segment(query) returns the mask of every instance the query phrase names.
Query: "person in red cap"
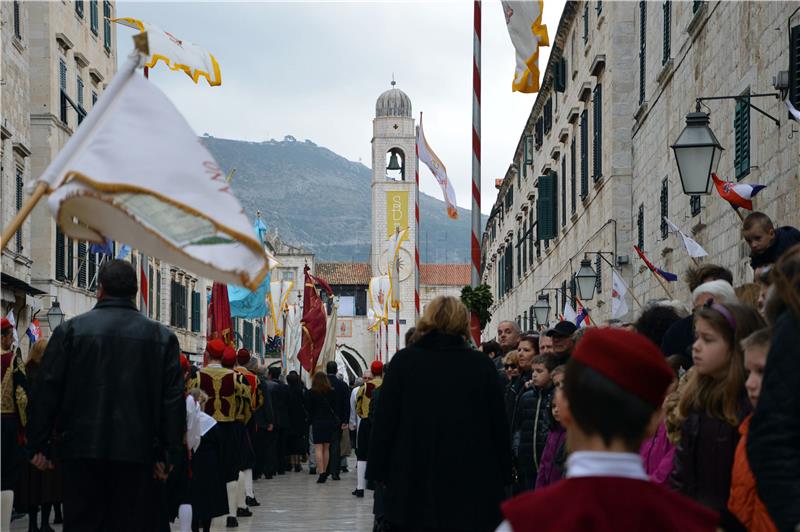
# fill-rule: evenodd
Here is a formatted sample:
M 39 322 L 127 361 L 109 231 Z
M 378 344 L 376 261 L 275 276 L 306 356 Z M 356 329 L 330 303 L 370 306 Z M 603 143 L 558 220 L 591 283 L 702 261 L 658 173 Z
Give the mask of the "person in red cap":
M 255 453 L 252 445 L 255 440 L 255 426 L 253 415 L 264 403 L 264 397 L 259 388 L 257 376 L 245 367 L 251 360 L 250 351 L 246 348 L 240 348 L 236 354 L 236 364 L 233 369 L 239 374 L 249 389 L 250 395 L 249 414 L 244 422 L 245 431 L 243 435 L 244 457 L 239 479 L 239 491 L 238 496 L 240 500 L 245 502 L 244 513 L 248 513 L 251 506 L 260 506 L 259 502 L 255 499 L 253 487 L 253 470 L 256 460 Z
M 658 347 L 640 334 L 615 328 L 595 328 L 586 331 L 567 364 L 563 385 L 556 396 L 561 422 L 565 427 L 572 452 L 567 461 L 566 479 L 546 488 L 522 494 L 501 505 L 505 520 L 497 530 L 506 532 L 571 530 L 592 531 L 642 530 L 655 531 L 688 531 L 715 530 L 719 522 L 719 515 L 687 498 L 649 481 L 638 452 L 643 438 L 655 426 L 665 394 L 674 376 Z
M 359 419 L 357 426 L 356 442 L 356 452 L 357 462 L 356 466 L 357 480 L 356 490 L 351 493 L 360 498 L 364 496 L 364 490 L 366 486 L 366 473 L 369 441 L 371 425 L 369 415 L 370 404 L 374 393 L 383 383 L 383 363 L 377 360 L 372 362 L 369 373 L 370 377 L 358 390 L 355 403 L 356 414 Z
M 203 390 L 209 397 L 205 405 L 205 412 L 217 421 L 223 450 L 223 474 L 228 496 L 228 514 L 225 525 L 230 529 L 238 526 L 238 499 L 238 482 L 241 460 L 241 443 L 236 421 L 242 419 L 246 402 L 249 411 L 249 388 L 243 384 L 241 377 L 231 369 L 235 363 L 236 351 L 219 339 L 214 339 L 207 342 L 206 353 L 209 364 L 198 372 L 191 386 Z
M 21 357 L 13 352 L 14 336 L 13 325 L 7 318 L 3 317 L 0 325 L 2 353 L 1 357 L 2 379 L 0 402 L 0 413 L 2 420 L 0 427 L 2 438 L 0 445 L 1 500 L 0 513 L 2 520 L 0 530 L 9 530 L 16 483 L 24 465 L 24 452 L 19 442 L 18 431 L 25 426 L 27 401 L 25 371 Z

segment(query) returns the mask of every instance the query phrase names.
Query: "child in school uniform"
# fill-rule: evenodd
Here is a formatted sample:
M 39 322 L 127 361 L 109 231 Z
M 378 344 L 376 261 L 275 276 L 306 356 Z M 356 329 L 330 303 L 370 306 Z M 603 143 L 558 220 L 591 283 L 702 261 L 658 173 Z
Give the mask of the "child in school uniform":
M 565 426 L 571 453 L 567 461 L 566 479 L 546 488 L 523 494 L 502 504 L 505 520 L 497 530 L 505 532 L 541 532 L 570 530 L 593 531 L 644 530 L 653 531 L 711 531 L 717 527 L 718 514 L 650 481 L 645 473 L 638 451 L 648 430 L 660 416 L 661 404 L 674 376 L 659 349 L 651 341 L 637 333 L 614 328 L 588 329 L 566 365 L 563 389 L 557 389 L 556 396 L 561 422 Z

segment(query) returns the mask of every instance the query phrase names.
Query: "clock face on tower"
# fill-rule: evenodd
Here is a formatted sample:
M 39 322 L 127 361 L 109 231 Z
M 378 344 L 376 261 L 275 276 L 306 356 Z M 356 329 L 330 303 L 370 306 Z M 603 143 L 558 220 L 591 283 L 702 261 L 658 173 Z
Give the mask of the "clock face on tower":
M 410 252 L 402 246 L 399 253 L 400 273 L 400 282 L 407 280 L 412 274 L 414 266 L 414 261 Z M 388 250 L 385 245 L 378 264 L 379 270 L 381 275 L 388 275 L 387 262 Z

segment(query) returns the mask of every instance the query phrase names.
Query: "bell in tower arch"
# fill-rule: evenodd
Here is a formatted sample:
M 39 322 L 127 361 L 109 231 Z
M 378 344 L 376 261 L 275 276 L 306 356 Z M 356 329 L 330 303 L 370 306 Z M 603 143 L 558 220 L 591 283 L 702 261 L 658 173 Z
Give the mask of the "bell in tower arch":
M 386 167 L 386 176 L 392 179 L 396 179 L 405 180 L 405 160 L 403 152 L 399 148 L 394 148 L 389 151 L 389 161 Z

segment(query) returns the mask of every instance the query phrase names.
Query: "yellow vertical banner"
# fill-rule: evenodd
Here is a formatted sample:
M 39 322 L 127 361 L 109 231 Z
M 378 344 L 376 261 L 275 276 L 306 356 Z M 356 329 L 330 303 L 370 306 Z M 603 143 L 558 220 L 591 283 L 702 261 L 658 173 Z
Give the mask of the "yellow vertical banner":
M 401 231 L 409 227 L 408 195 L 408 191 L 386 191 L 387 237 L 393 235 L 398 227 Z

